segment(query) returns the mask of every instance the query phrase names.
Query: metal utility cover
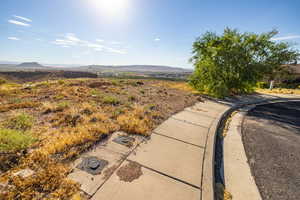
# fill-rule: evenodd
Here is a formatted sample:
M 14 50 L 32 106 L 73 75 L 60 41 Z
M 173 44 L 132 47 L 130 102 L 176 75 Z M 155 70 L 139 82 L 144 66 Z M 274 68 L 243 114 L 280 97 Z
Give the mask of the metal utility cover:
M 135 138 L 123 135 L 124 136 L 119 136 L 113 140 L 113 142 L 129 147 L 131 147 L 135 141 Z
M 96 175 L 101 173 L 101 172 L 104 168 L 109 162 L 105 160 L 100 159 L 94 156 L 89 157 L 83 158 L 82 162 L 78 165 L 75 167 L 81 170 L 85 171 L 93 175 Z

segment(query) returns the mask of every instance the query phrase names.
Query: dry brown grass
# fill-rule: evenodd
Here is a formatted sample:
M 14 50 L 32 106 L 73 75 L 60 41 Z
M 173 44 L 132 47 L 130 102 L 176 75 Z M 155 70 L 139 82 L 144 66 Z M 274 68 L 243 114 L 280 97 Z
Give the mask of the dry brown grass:
M 216 183 L 216 199 L 219 200 L 232 200 L 233 198 L 231 194 L 225 189 L 224 185 L 220 183 Z
M 147 136 L 151 133 L 148 132 L 152 129 L 153 124 L 151 120 L 147 115 L 143 107 L 139 107 L 137 106 L 131 112 L 127 112 L 124 114 L 120 115 L 117 119 L 118 124 L 120 125 L 120 129 L 125 132 L 133 134 L 138 134 Z
M 67 199 L 78 192 L 78 186 L 74 183 L 70 182 L 66 177 L 69 172 L 67 164 L 87 149 L 113 132 L 121 130 L 133 134 L 149 135 L 155 126 L 178 109 L 183 109 L 187 102 L 193 102 L 197 98 L 192 95 L 188 86 L 183 83 L 170 82 L 144 81 L 135 81 L 100 79 L 75 79 L 59 81 L 49 81 L 19 86 L 12 86 L 6 88 L 6 96 L 2 96 L 0 110 L 4 115 L 8 115 L 7 111 L 21 109 L 36 118 L 32 132 L 40 141 L 29 149 L 28 153 L 20 159 L 19 164 L 5 173 L 1 178 L 11 181 L 10 188 L 5 195 L 11 199 L 31 199 L 41 197 L 52 199 Z M 11 174 L 17 170 L 29 168 L 36 172 L 36 178 L 28 179 L 27 181 L 12 177 Z M 170 99 L 172 100 L 168 105 L 164 104 Z M 17 99 L 12 102 L 11 97 Z
M 275 88 L 271 90 L 267 89 L 256 89 L 256 92 L 260 93 L 271 94 L 293 94 L 300 95 L 300 89 L 293 89 L 279 88 Z
M 38 107 L 40 104 L 36 102 L 30 102 L 29 101 L 25 102 L 12 104 L 8 104 L 0 105 L 0 112 L 5 112 L 18 109 L 27 108 L 31 108 Z
M 11 186 L 6 188 L 6 191 L 0 195 L 2 198 L 10 200 L 20 199 L 24 200 L 39 199 L 69 199 L 78 190 L 79 186 L 74 182 L 70 180 L 66 179 L 66 175 L 69 173 L 70 169 L 66 166 L 62 164 L 56 162 L 48 156 L 44 154 L 39 151 L 36 151 L 29 156 L 23 159 L 19 167 L 9 173 L 6 174 L 6 180 L 10 183 Z M 29 177 L 25 178 L 20 177 L 12 175 L 12 173 L 25 168 L 29 168 L 35 171 L 35 174 Z
M 162 81 L 158 83 L 155 85 L 159 86 L 172 88 L 181 90 L 194 93 L 198 93 L 198 91 L 191 87 L 188 83 L 184 82 L 180 82 L 168 81 Z

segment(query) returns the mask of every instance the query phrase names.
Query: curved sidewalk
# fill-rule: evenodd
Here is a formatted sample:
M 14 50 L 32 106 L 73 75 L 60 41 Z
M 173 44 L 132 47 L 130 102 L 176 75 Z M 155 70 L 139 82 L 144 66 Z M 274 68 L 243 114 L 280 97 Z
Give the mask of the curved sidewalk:
M 116 165 L 109 167 L 113 171 L 112 175 L 106 176 L 102 175 L 93 180 L 98 181 L 83 180 L 90 183 L 81 188 L 94 200 L 102 199 L 117 200 L 155 200 L 159 199 L 164 200 L 200 200 L 198 199 L 210 200 L 214 200 L 214 149 L 216 133 L 219 126 L 223 118 L 234 109 L 242 105 L 263 101 L 270 99 L 275 99 L 278 97 L 260 95 L 252 96 L 245 96 L 240 99 L 228 99 L 224 101 L 205 100 L 179 113 L 175 114 L 154 130 L 150 140 L 142 141 L 125 154 L 121 155 L 119 148 L 116 144 L 104 146 L 94 152 L 97 155 L 105 155 L 109 152 L 114 155 L 107 159 L 115 160 Z M 73 177 L 77 177 L 76 172 Z

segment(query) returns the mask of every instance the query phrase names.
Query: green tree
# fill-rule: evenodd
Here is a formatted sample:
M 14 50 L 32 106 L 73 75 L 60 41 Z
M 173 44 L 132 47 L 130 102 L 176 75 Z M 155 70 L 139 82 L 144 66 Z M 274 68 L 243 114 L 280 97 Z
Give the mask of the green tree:
M 193 56 L 190 60 L 196 68 L 193 74 L 190 78 L 190 84 L 198 90 L 216 97 L 223 97 L 234 94 L 247 93 L 252 91 L 258 81 L 264 79 L 272 79 L 276 72 L 281 70 L 283 65 L 295 62 L 299 57 L 299 53 L 295 50 L 292 49 L 290 44 L 283 42 L 278 42 L 271 39 L 278 33 L 276 30 L 266 33 L 259 34 L 249 33 L 241 33 L 236 30 L 226 28 L 221 36 L 211 32 L 207 32 L 196 40 L 193 45 Z

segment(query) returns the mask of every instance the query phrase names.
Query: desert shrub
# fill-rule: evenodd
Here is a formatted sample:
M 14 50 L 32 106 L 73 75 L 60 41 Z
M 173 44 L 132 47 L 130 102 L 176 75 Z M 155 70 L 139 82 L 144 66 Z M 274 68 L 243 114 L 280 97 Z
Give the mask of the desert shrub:
M 89 115 L 93 114 L 96 110 L 95 106 L 90 103 L 86 102 L 83 102 L 81 106 L 82 108 L 80 113 L 82 114 Z
M 0 85 L 5 84 L 7 81 L 5 79 L 1 78 L 0 79 Z
M 65 81 L 63 80 L 58 80 L 58 84 L 60 85 L 64 85 L 65 83 Z
M 132 95 L 128 97 L 129 102 L 130 101 L 134 101 L 137 100 L 137 97 Z
M 115 86 L 117 86 L 121 85 L 121 82 L 118 80 L 111 80 L 111 84 Z
M 42 196 L 46 197 L 45 199 L 73 199 L 71 198 L 79 189 L 79 185 L 73 181 L 66 178 L 66 177 L 69 172 L 69 168 L 62 164 L 57 163 L 50 158 L 46 155 L 40 152 L 34 152 L 33 154 L 29 155 L 29 157 L 23 160 L 23 166 L 28 167 L 36 172 L 35 174 L 26 178 L 25 179 L 19 176 L 9 176 L 8 180 L 13 187 L 6 187 L 4 193 L 5 199 L 25 199 L 23 200 L 35 199 Z
M 28 132 L 25 132 L 21 130 L 5 129 L 7 128 L 0 128 L 0 151 L 4 152 L 11 151 L 17 151 L 23 149 L 25 149 L 37 140 Z
M 49 102 L 44 102 L 42 105 L 42 109 L 44 114 L 47 114 L 53 112 L 53 113 L 57 112 L 61 112 L 65 110 L 66 109 L 70 108 L 70 102 L 66 101 L 62 101 L 58 103 L 57 104 Z
M 117 105 L 121 102 L 120 101 L 117 97 L 111 96 L 105 96 L 103 99 L 103 103 L 113 105 Z
M 122 108 L 117 108 L 113 110 L 112 114 L 112 118 L 116 118 L 120 115 L 125 113 L 125 110 Z
M 40 104 L 35 102 L 31 102 L 27 101 L 28 102 L 16 103 L 12 104 L 8 104 L 0 105 L 0 112 L 6 112 L 12 110 L 24 108 L 31 108 L 39 106 Z
M 57 110 L 62 111 L 70 107 L 70 102 L 66 101 L 61 101 L 63 102 L 59 102 L 56 107 Z
M 104 94 L 100 93 L 102 92 L 96 89 L 92 89 L 90 92 L 90 95 L 97 97 L 100 97 Z
M 45 87 L 43 88 L 50 87 L 51 86 L 51 82 L 47 81 L 42 81 L 44 82 L 40 82 L 35 85 L 35 87 Z
M 25 113 L 20 113 L 22 114 L 18 114 L 5 121 L 4 121 L 3 125 L 7 128 L 16 130 L 20 130 L 25 131 L 31 129 L 33 125 L 34 120 L 33 117 Z
M 89 121 L 90 122 L 94 123 L 99 122 L 103 122 L 108 120 L 109 119 L 107 115 L 104 113 L 95 113 L 91 115 Z
M 10 104 L 18 104 L 22 102 L 22 99 L 18 98 L 10 98 L 9 101 Z
M 125 132 L 132 134 L 149 135 L 149 131 L 150 131 L 152 126 L 152 122 L 150 118 L 146 115 L 144 108 L 139 107 L 135 107 L 133 111 L 128 111 L 125 113 L 119 116 L 118 115 L 117 121 L 120 126 L 120 129 Z
M 299 57 L 298 51 L 291 49 L 291 47 L 288 43 L 282 42 L 276 42 L 271 39 L 279 32 L 275 31 L 261 34 L 247 33 L 240 33 L 236 30 L 226 28 L 222 36 L 212 32 L 207 32 L 196 40 L 193 45 L 193 56 L 190 61 L 195 65 L 195 70 L 193 74 L 190 78 L 190 83 L 193 87 L 202 92 L 215 97 L 223 97 L 234 94 L 251 92 L 256 85 L 257 81 L 264 79 L 273 80 L 274 74 L 281 69 L 283 64 L 288 64 L 296 61 Z

